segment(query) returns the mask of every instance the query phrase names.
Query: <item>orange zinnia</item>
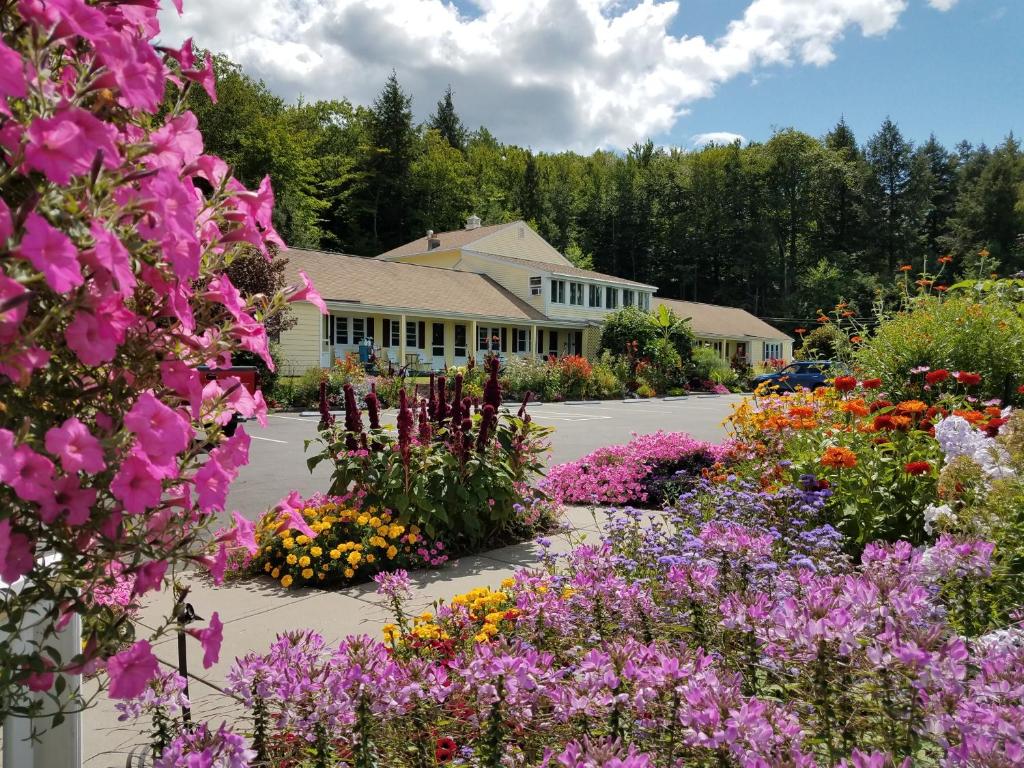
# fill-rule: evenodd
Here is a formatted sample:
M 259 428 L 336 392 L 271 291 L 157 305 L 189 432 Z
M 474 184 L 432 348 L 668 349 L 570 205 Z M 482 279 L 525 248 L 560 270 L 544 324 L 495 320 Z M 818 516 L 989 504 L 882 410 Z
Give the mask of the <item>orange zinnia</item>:
M 909 272 L 913 269 L 912 265 L 903 265 L 899 267 L 899 271 L 904 272 Z
M 841 468 L 851 468 L 856 466 L 857 462 L 856 454 L 848 448 L 840 446 L 833 446 L 826 449 L 824 453 L 820 459 L 820 463 L 824 466 L 838 469 Z
M 789 409 L 789 415 L 792 417 L 805 417 L 803 418 L 813 417 L 815 414 L 814 408 L 810 406 L 800 405 L 798 406 L 794 406 Z
M 855 416 L 866 416 L 871 411 L 863 399 L 855 399 L 844 402 L 840 407 L 841 410 L 845 412 L 850 413 Z
M 950 255 L 944 255 L 938 259 L 938 263 L 947 264 L 953 262 L 953 257 Z
M 928 405 L 920 400 L 908 400 L 899 403 L 896 407 L 896 411 L 907 414 L 925 413 L 928 409 Z
M 891 419 L 895 429 L 902 431 L 908 430 L 912 424 L 912 420 L 909 416 L 893 415 Z

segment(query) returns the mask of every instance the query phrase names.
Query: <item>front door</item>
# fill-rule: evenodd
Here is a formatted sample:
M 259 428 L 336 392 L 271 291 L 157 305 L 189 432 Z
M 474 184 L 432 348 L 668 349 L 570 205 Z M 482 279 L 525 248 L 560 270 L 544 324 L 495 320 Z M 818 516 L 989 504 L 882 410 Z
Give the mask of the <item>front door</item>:
M 454 365 L 459 366 L 466 365 L 468 361 L 467 348 L 467 327 L 463 324 L 457 324 L 454 328 Z
M 432 344 L 431 348 L 432 356 L 432 369 L 436 371 L 444 370 L 445 364 L 445 327 L 443 323 L 434 322 L 432 325 Z

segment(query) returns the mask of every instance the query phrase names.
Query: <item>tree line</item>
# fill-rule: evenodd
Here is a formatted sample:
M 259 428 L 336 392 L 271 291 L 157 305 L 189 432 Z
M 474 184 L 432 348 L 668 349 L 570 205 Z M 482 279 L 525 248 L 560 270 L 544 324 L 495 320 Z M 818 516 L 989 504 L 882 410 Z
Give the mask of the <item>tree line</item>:
M 199 88 L 188 95 L 209 149 L 227 160 L 241 181 L 251 186 L 270 173 L 277 194 L 276 225 L 288 244 L 371 256 L 425 234 L 462 227 L 467 215 L 475 212 L 487 224 L 525 218 L 557 249 L 582 266 L 658 285 L 662 296 L 741 306 L 761 316 L 802 321 L 844 299 L 863 313 L 895 290 L 897 275 L 938 272 L 941 257 L 954 257 L 942 279 L 990 272 L 1013 273 L 1024 269 L 1024 154 L 1012 133 L 996 148 L 962 142 L 950 150 L 933 137 L 917 146 L 889 118 L 862 144 L 843 120 L 821 138 L 786 127 L 761 144 L 710 146 L 690 152 L 639 142 L 625 152 L 545 153 L 501 142 L 487 127 L 470 130 L 460 120 L 449 88 L 425 123 L 415 124 L 410 99 L 393 72 L 372 105 L 360 106 L 344 100 L 287 103 L 222 55 L 216 58 L 219 100 L 214 105 Z

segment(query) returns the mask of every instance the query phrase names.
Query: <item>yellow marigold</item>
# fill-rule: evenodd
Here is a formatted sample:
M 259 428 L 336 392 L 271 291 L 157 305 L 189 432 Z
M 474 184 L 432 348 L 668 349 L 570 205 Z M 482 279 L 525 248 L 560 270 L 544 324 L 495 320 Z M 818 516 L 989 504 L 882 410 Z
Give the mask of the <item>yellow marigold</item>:
M 488 642 L 489 638 L 487 634 L 481 632 L 473 636 L 476 643 L 483 643 Z
M 371 563 L 375 562 L 375 555 L 369 552 L 366 556 L 366 561 L 367 563 Z
M 302 578 L 307 580 L 312 578 L 314 574 L 313 568 L 306 568 L 301 571 Z
M 303 510 L 304 517 L 311 518 L 316 515 L 316 510 L 312 508 L 308 507 Z
M 388 547 L 386 554 L 388 559 L 392 559 L 396 556 L 398 551 L 396 547 L 392 545 Z
M 410 533 L 408 537 L 408 542 L 411 544 L 416 543 L 417 539 L 417 534 L 413 533 Z
M 329 555 L 331 559 L 336 560 L 341 557 L 341 553 L 339 549 L 334 549 L 330 551 Z
M 391 520 L 391 514 L 387 512 L 383 512 L 380 516 L 382 521 L 385 523 L 389 523 Z
M 515 586 L 515 580 L 512 578 L 505 578 L 501 583 L 501 587 L 504 589 L 509 589 Z
M 358 525 L 366 525 L 369 520 L 369 516 L 364 513 L 359 515 L 356 521 Z
M 904 413 L 925 413 L 928 409 L 928 405 L 920 400 L 907 400 L 902 402 L 900 402 L 896 407 L 896 411 Z
M 310 552 L 311 556 L 316 557 L 320 557 L 323 552 L 322 548 L 317 546 L 310 547 Z
M 347 558 L 347 562 L 352 566 L 357 566 L 362 558 L 362 553 L 354 551 L 349 554 Z
M 419 534 L 421 530 L 419 526 L 417 525 L 411 525 L 409 531 L 410 529 L 410 533 L 415 534 Z
M 300 545 L 304 545 L 310 542 L 309 537 L 303 534 L 296 537 L 296 542 Z
M 380 527 L 381 523 L 380 519 L 375 516 L 369 519 L 368 523 L 370 527 L 375 528 Z
M 280 570 L 278 567 L 274 567 L 271 573 L 272 578 L 276 579 L 278 578 L 280 574 Z
M 267 562 L 265 565 L 264 570 L 269 573 L 271 571 L 272 567 L 271 563 Z
M 345 568 L 343 572 L 344 576 L 347 578 L 352 578 L 354 575 L 354 570 L 350 568 Z
M 281 578 L 280 582 L 283 587 L 288 588 L 293 582 L 293 577 L 289 574 L 287 574 Z
M 282 545 L 285 549 L 289 549 L 293 548 L 295 543 L 293 538 L 287 537 L 282 540 Z
M 490 612 L 485 617 L 485 622 L 494 624 L 499 622 L 504 619 L 504 612 Z
M 286 557 L 286 561 L 288 565 L 294 565 L 298 562 L 298 558 L 294 554 L 290 554 Z
M 298 560 L 299 565 L 304 568 L 309 566 L 311 561 L 309 556 L 303 554 Z
M 405 530 L 404 526 L 397 524 L 391 524 L 389 528 L 387 535 L 391 539 L 397 538 L 403 534 Z
M 486 624 L 481 627 L 481 632 L 491 637 L 499 633 L 498 627 L 493 624 Z

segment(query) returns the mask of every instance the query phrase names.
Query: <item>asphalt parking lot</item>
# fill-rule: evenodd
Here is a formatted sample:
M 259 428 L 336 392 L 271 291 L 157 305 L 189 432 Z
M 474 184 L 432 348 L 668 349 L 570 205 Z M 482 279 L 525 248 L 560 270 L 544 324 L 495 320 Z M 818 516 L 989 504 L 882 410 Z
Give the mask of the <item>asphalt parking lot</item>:
M 644 434 L 659 430 L 687 432 L 699 439 L 718 442 L 725 438 L 722 422 L 740 396 L 698 396 L 678 400 L 612 401 L 576 404 L 555 403 L 532 405 L 529 411 L 537 422 L 554 428 L 549 463 L 561 463 L 576 459 L 602 446 L 628 441 L 633 433 Z M 244 427 L 252 438 L 249 465 L 243 468 L 229 495 L 227 509 L 240 511 L 250 518 L 255 518 L 292 490 L 298 490 L 303 496 L 328 489 L 330 465 L 323 462 L 311 476 L 307 468 L 304 441 L 316 439 L 319 416 L 302 416 L 296 413 L 281 413 L 268 416 L 268 425 L 264 428 L 254 421 L 247 422 Z M 385 424 L 394 421 L 393 411 L 382 416 Z

